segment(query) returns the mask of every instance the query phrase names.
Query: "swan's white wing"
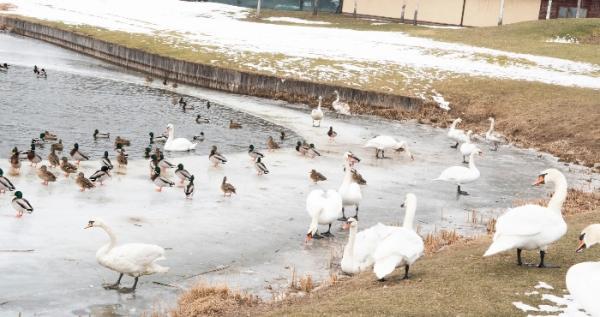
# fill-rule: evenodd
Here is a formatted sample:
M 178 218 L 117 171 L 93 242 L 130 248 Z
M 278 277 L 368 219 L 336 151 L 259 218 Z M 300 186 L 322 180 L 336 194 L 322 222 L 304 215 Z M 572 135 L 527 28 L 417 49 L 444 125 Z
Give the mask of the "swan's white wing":
M 515 248 L 516 247 L 527 243 L 536 240 L 536 236 L 542 232 L 546 226 L 551 225 L 546 222 L 549 215 L 550 211 L 545 208 L 538 205 L 525 205 L 519 207 L 510 209 L 504 214 L 497 219 L 496 230 L 492 244 L 483 256 L 488 256 Z
M 381 241 L 392 233 L 395 227 L 388 226 L 378 223 L 378 224 L 359 232 L 356 236 L 354 251 L 354 258 L 357 263 L 360 263 L 361 267 L 369 266 L 374 263 L 373 256 L 376 248 Z
M 325 204 L 324 191 L 320 189 L 316 189 L 312 191 L 311 191 L 307 197 L 306 202 L 306 209 L 309 215 L 312 217 L 315 213 L 320 212 L 324 205 Z
M 600 289 L 600 262 L 584 262 L 572 266 L 568 271 L 566 275 L 566 281 L 567 287 L 575 302 L 580 306 L 589 314 L 592 316 L 600 316 L 600 303 L 599 299 Z
M 451 166 L 453 167 L 446 168 L 440 175 L 436 180 L 442 180 L 446 181 L 457 182 L 463 179 L 464 175 L 468 174 L 470 172 L 469 168 L 461 166 Z
M 102 262 L 114 270 L 125 273 L 141 273 L 145 272 L 148 266 L 152 266 L 153 262 L 160 259 L 164 259 L 164 249 L 158 245 L 135 243 L 123 244 L 112 249 L 103 257 Z
M 374 271 L 378 278 L 382 278 L 394 271 L 395 268 L 399 265 L 410 265 L 415 262 L 418 258 L 422 256 L 424 249 L 424 245 L 422 239 L 414 231 L 400 227 L 394 229 L 389 236 L 385 238 L 380 242 L 375 250 L 373 257 L 375 262 Z

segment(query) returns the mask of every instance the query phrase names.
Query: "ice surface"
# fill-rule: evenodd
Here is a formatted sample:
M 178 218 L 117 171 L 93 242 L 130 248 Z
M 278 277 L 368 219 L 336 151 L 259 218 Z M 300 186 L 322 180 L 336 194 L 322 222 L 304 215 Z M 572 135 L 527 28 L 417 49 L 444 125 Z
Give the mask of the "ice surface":
M 151 34 L 179 46 L 195 44 L 211 47 L 235 61 L 243 52 L 282 54 L 286 56 L 276 67 L 278 71 L 295 77 L 306 78 L 311 71 L 296 59 L 324 59 L 356 64 L 364 69 L 366 64 L 374 63 L 380 70 L 399 65 L 404 77 L 418 79 L 438 79 L 441 72 L 534 81 L 567 86 L 575 86 L 600 89 L 599 65 L 527 54 L 521 54 L 465 45 L 442 42 L 410 36 L 400 32 L 359 31 L 346 29 L 266 24 L 240 20 L 249 14 L 247 9 L 215 3 L 168 0 L 11 0 L 17 7 L 12 13 L 71 24 L 85 24 L 115 30 Z M 318 70 L 329 78 L 344 78 L 345 70 Z M 274 72 L 273 65 L 267 59 L 262 67 L 262 62 L 252 63 L 255 69 L 267 72 Z M 494 61 L 498 58 L 508 61 L 500 63 Z
M 474 209 L 484 218 L 496 216 L 518 199 L 546 197 L 551 187 L 534 188 L 530 186 L 539 171 L 551 166 L 564 170 L 571 185 L 597 186 L 599 180 L 582 167 L 562 165 L 551 156 L 507 146 L 476 159 L 483 176 L 477 182 L 464 187 L 472 196 L 457 198 L 455 185 L 430 181 L 446 167 L 460 164 L 460 154 L 449 146 L 446 131 L 411 122 L 400 122 L 371 117 L 350 117 L 327 112 L 321 128 L 312 128 L 309 112 L 306 106 L 231 94 L 179 85 L 178 92 L 213 101 L 288 128 L 315 145 L 324 156 L 313 159 L 299 157 L 292 148 L 270 153 L 265 152 L 265 140 L 257 139 L 255 145 L 266 154 L 264 162 L 272 173 L 258 177 L 246 152 L 227 152 L 228 163 L 222 168 L 210 168 L 207 156 L 196 154 L 179 157 L 168 157 L 174 163 L 181 163 L 196 176 L 196 194 L 193 200 L 185 201 L 182 188 L 172 188 L 158 194 L 149 180 L 148 162 L 133 158 L 125 175 L 116 175 L 106 185 L 84 193 L 79 192 L 73 178 L 67 179 L 62 175 L 48 187 L 42 186 L 33 169 L 25 163 L 22 176 L 10 178 L 35 208 L 34 213 L 17 220 L 10 205 L 10 195 L 0 195 L 0 250 L 34 250 L 30 252 L 0 252 L 0 270 L 3 274 L 0 290 L 3 314 L 16 315 L 20 312 L 53 316 L 84 315 L 98 311 L 138 315 L 154 306 L 173 306 L 180 287 L 190 286 L 199 279 L 216 283 L 223 283 L 270 298 L 269 284 L 277 292 L 286 287 L 292 265 L 300 276 L 308 272 L 318 281 L 328 276 L 332 250 L 339 250 L 347 236 L 336 223 L 333 229 L 336 238 L 317 241 L 305 246 L 304 239 L 310 220 L 305 210 L 306 195 L 314 188 L 338 189 L 343 177 L 342 154 L 349 149 L 363 160 L 357 167 L 369 184 L 363 188 L 360 228 L 365 228 L 378 223 L 399 224 L 404 216 L 400 206 L 407 192 L 414 192 L 418 198 L 416 221 L 422 233 L 437 228 L 456 228 L 465 234 L 484 231 L 484 224 L 471 224 L 466 216 Z M 142 277 L 136 295 L 122 295 L 100 288 L 101 283 L 116 281 L 117 274 L 96 264 L 95 251 L 107 241 L 106 235 L 98 229 L 82 230 L 88 219 L 101 216 L 113 229 L 120 243 L 135 242 L 153 243 L 166 247 L 166 260 L 161 263 L 172 268 L 167 274 Z M 365 141 L 379 134 L 388 134 L 407 141 L 415 157 L 415 162 L 401 154 L 385 153 L 390 159 L 376 160 L 374 151 L 362 148 Z M 125 74 L 106 68 L 98 72 L 115 80 L 143 84 L 143 75 Z M 238 195 L 224 199 L 218 188 L 224 175 L 238 188 Z M 313 167 L 330 179 L 317 186 L 310 184 L 308 173 Z M 83 162 L 83 171 L 88 175 L 98 168 L 98 162 Z M 326 133 L 330 125 L 339 133 L 335 142 L 329 142 Z M 86 62 L 82 62 L 80 72 L 94 77 L 97 70 L 85 68 Z M 7 171 L 8 163 L 3 152 L 0 167 Z M 192 276 L 220 267 L 225 269 L 196 277 Z M 75 61 L 75 55 L 64 51 L 59 54 Z M 46 64 L 59 64 L 65 61 L 48 59 Z M 72 64 L 62 70 L 68 72 L 79 67 Z M 170 287 L 152 283 L 153 281 L 176 286 Z M 131 278 L 124 278 L 124 285 L 131 284 Z M 0 121 L 0 129 L 7 123 Z

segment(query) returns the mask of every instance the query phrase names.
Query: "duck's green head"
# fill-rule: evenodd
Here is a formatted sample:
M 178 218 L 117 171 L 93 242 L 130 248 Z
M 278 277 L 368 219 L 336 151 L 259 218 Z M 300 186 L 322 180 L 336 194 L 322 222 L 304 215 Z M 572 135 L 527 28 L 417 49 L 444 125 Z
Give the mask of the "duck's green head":
M 74 145 L 74 149 L 78 149 L 79 147 L 78 143 L 75 143 Z
M 146 147 L 145 150 L 145 154 L 149 154 L 151 152 L 151 148 L 150 147 Z
M 3 171 L 0 167 L 0 176 L 3 176 Z
M 155 161 L 157 160 L 157 158 L 156 154 L 152 154 L 151 157 L 152 160 Z
M 299 140 L 297 143 L 298 146 L 301 146 L 302 144 L 301 140 L 300 142 Z
M 159 167 L 155 167 L 154 171 L 157 175 L 161 175 L 160 174 L 161 171 Z
M 15 147 L 12 149 L 12 153 L 15 154 L 19 152 L 17 147 Z
M 14 195 L 16 198 L 21 199 L 23 196 L 21 191 L 16 191 Z
M 184 166 L 183 164 L 178 164 L 177 167 L 178 170 L 183 170 Z
M 35 151 L 35 144 L 32 143 L 31 146 L 31 150 L 34 151 Z
M 108 151 L 105 151 L 104 154 L 104 158 L 108 158 Z
M 154 137 L 154 133 L 152 132 L 150 132 L 149 135 L 152 139 Z
M 60 159 L 64 162 L 68 162 L 68 158 L 65 156 L 64 156 Z
M 191 175 L 190 179 L 188 180 L 191 182 L 193 182 L 195 178 L 194 175 Z
M 254 145 L 250 144 L 252 145 L 249 145 L 249 149 L 252 150 L 254 150 Z
M 96 128 L 94 131 L 94 136 L 98 134 L 99 132 L 98 128 L 97 130 Z
M 123 144 L 119 143 L 117 144 L 116 145 L 117 150 L 118 149 L 122 149 L 122 145 Z
M 41 133 L 39 137 L 41 138 L 39 139 L 43 139 L 41 140 L 45 139 L 45 133 Z

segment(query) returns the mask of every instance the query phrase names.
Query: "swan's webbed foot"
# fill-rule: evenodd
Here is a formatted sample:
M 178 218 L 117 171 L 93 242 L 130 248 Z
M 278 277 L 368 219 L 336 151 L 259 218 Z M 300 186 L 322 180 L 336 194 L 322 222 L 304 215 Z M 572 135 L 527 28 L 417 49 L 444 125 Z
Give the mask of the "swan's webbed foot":
M 103 288 L 107 290 L 118 290 L 120 285 L 119 283 L 114 283 L 116 284 L 103 284 Z
M 560 268 L 560 266 L 549 264 L 545 264 L 544 261 L 545 255 L 545 251 L 541 250 L 543 251 L 540 251 L 540 262 L 538 266 L 538 268 Z
M 348 220 L 348 219 L 345 215 L 345 210 L 346 209 L 342 208 L 342 217 L 341 217 L 336 220 L 341 221 L 343 221 L 344 222 Z
M 317 233 L 316 233 L 311 237 L 316 240 L 323 239 L 324 237 L 325 236 Z
M 457 188 L 457 195 L 463 195 L 468 196 L 469 194 L 468 192 L 461 190 L 461 188 L 459 185 Z
M 118 291 L 119 293 L 126 294 L 133 293 L 135 290 L 135 288 L 131 287 L 132 288 L 124 287 L 123 288 L 119 288 Z
M 456 144 L 449 147 L 456 149 L 457 147 L 458 149 L 459 142 L 456 142 Z

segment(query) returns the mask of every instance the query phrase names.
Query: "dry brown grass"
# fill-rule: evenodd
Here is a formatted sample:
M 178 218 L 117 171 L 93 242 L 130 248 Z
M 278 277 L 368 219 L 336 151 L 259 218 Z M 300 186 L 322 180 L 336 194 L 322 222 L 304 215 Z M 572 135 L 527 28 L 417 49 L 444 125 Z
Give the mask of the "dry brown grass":
M 574 215 L 582 213 L 586 213 L 600 209 L 600 192 L 596 191 L 590 192 L 583 191 L 578 189 L 570 188 L 568 190 L 567 197 L 563 205 L 562 214 L 566 216 L 569 215 Z M 513 202 L 513 206 L 519 206 L 527 204 L 534 204 L 546 206 L 550 198 L 540 198 L 536 199 L 532 199 L 526 200 L 522 199 L 518 199 Z
M 497 219 L 495 218 L 490 218 L 486 223 L 486 231 L 488 235 L 493 235 L 496 231 L 496 227 Z
M 438 252 L 444 248 L 448 246 L 452 245 L 458 242 L 465 241 L 465 238 L 456 232 L 456 230 L 449 230 L 444 229 L 432 232 L 427 234 L 424 239 L 425 254 L 430 255 Z
M 198 284 L 181 295 L 178 301 L 177 307 L 170 312 L 170 317 L 187 317 L 210 316 L 223 316 L 234 312 L 240 309 L 248 308 L 259 304 L 260 300 L 255 296 L 233 291 L 225 286 L 212 286 L 205 284 Z

